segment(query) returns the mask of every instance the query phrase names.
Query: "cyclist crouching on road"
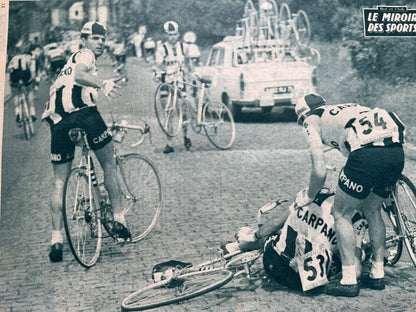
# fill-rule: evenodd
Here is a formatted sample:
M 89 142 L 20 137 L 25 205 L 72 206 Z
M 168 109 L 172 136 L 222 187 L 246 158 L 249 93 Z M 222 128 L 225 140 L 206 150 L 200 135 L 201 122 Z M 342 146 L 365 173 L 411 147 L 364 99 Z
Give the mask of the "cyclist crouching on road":
M 105 27 L 97 22 L 87 22 L 81 31 L 81 39 L 83 48 L 71 55 L 58 77 L 50 89 L 50 100 L 42 116 L 43 119 L 49 122 L 51 131 L 51 161 L 53 165 L 54 179 L 51 195 L 51 207 L 52 229 L 51 249 L 49 256 L 52 262 L 62 261 L 62 253 L 63 239 L 62 232 L 63 226 L 62 203 L 64 183 L 70 172 L 74 155 L 75 145 L 70 139 L 68 133 L 71 128 L 83 128 L 86 132 L 89 145 L 96 155 L 104 171 L 104 183 L 107 190 L 114 213 L 114 231 L 120 238 L 129 239 L 131 235 L 125 224 L 124 216 L 121 212 L 121 196 L 117 178 L 116 164 L 113 155 L 113 145 L 111 136 L 104 121 L 97 109 L 97 90 L 101 90 L 106 96 L 113 95 L 118 87 L 113 80 L 104 80 L 97 77 L 96 59 L 103 54 L 106 32 Z
M 16 121 L 19 125 L 21 114 L 17 95 L 19 91 L 17 87 L 20 81 L 27 87 L 27 100 L 29 107 L 29 114 L 31 115 L 32 121 L 36 121 L 36 115 L 34 103 L 34 82 L 36 75 L 36 64 L 30 52 L 31 48 L 30 44 L 26 43 L 20 42 L 18 48 L 18 54 L 13 57 L 9 63 L 7 69 L 10 75 L 10 85 L 15 106 Z
M 241 250 L 246 251 L 258 249 L 264 249 L 263 260 L 264 269 L 268 276 L 279 283 L 288 287 L 293 290 L 317 294 L 323 292 L 323 286 L 327 284 L 329 279 L 339 272 L 340 266 L 337 248 L 337 234 L 334 227 L 334 221 L 331 211 L 335 194 L 324 188 L 316 195 L 315 200 L 302 208 L 293 203 L 289 207 L 281 202 L 277 201 L 264 205 L 258 212 L 267 221 L 261 221 L 257 230 L 246 227 L 241 228 L 236 235 L 237 241 L 221 246 L 225 254 Z M 357 275 L 361 276 L 361 250 L 362 240 L 366 222 L 358 211 L 352 219 L 357 237 L 355 252 L 355 263 Z
M 381 290 L 385 288 L 384 277 L 385 233 L 385 225 L 381 215 L 381 207 L 383 200 L 387 198 L 403 169 L 404 165 L 404 154 L 403 150 L 404 136 L 404 126 L 396 115 L 378 107 L 373 109 L 353 103 L 326 105 L 326 101 L 320 95 L 310 94 L 299 100 L 295 108 L 298 117 L 298 121 L 302 126 L 309 146 L 312 163 L 312 168 L 308 187 L 298 193 L 296 200 L 297 205 L 301 207 L 310 203 L 325 183 L 326 177 L 326 166 L 324 154 L 324 146 L 328 146 L 339 150 L 348 158 L 344 168 L 340 171 L 332 213 L 338 240 L 342 265 L 342 278 L 327 285 L 325 293 L 335 296 L 358 296 L 359 290 L 354 263 L 355 236 L 351 220 L 352 213 L 357 210 L 361 211 L 368 223 L 369 234 L 372 245 L 373 259 L 369 276 L 363 276 L 362 283 L 373 289 Z

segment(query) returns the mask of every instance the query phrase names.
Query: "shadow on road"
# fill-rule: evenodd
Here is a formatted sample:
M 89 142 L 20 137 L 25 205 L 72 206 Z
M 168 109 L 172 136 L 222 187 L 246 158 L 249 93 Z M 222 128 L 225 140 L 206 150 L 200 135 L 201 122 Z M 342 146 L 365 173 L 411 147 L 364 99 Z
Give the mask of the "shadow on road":
M 265 123 L 288 122 L 296 122 L 296 115 L 293 110 L 275 108 L 269 113 L 265 113 L 258 109 L 244 109 L 239 116 L 234 118 L 236 123 Z

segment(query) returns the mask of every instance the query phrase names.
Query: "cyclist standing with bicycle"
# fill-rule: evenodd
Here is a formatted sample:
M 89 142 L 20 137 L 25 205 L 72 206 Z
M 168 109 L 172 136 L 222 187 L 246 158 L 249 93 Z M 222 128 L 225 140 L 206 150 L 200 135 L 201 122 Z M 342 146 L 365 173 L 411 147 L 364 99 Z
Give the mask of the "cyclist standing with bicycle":
M 384 278 L 385 232 L 385 225 L 381 215 L 381 204 L 387 197 L 404 167 L 404 154 L 402 145 L 404 141 L 404 126 L 396 115 L 378 107 L 373 109 L 352 103 L 328 105 L 321 95 L 309 94 L 299 100 L 295 108 L 299 123 L 303 126 L 303 130 L 309 145 L 312 164 L 309 187 L 299 192 L 296 197 L 296 204 L 301 207 L 311 203 L 326 181 L 326 167 L 324 153 L 324 145 L 340 150 L 348 158 L 339 175 L 332 213 L 334 217 L 342 265 L 342 279 L 334 281 L 327 285 L 325 293 L 335 296 L 357 296 L 359 292 L 354 263 L 354 252 L 356 239 L 351 221 L 351 217 L 355 210 L 361 211 L 368 223 L 369 234 L 372 245 L 373 259 L 369 275 L 361 280 L 370 288 L 380 290 L 385 288 Z
M 19 125 L 20 121 L 20 109 L 17 95 L 19 91 L 17 87 L 20 81 L 27 87 L 26 89 L 27 93 L 26 95 L 29 108 L 29 114 L 31 115 L 32 121 L 36 121 L 36 115 L 34 103 L 34 85 L 33 83 L 36 77 L 36 65 L 35 61 L 30 53 L 31 47 L 29 43 L 20 42 L 19 46 L 17 48 L 19 53 L 13 57 L 9 63 L 7 69 L 10 75 L 10 85 L 15 106 L 16 121 Z
M 187 56 L 187 46 L 183 42 L 179 41 L 180 34 L 178 24 L 173 21 L 169 21 L 164 24 L 164 30 L 167 36 L 167 41 L 160 45 L 158 45 L 155 55 L 155 64 L 158 68 L 158 70 L 166 72 L 170 69 L 174 68 L 179 65 L 183 66 L 183 70 L 188 70 L 184 67 Z M 184 146 L 188 151 L 192 145 L 191 140 L 187 136 L 187 127 L 185 124 L 183 127 L 184 141 Z M 163 151 L 163 153 L 171 153 L 175 151 L 171 145 L 171 138 L 167 137 L 168 142 Z M 162 82 L 165 82 L 165 73 L 160 78 Z
M 81 40 L 84 47 L 71 55 L 58 77 L 50 89 L 50 100 L 41 118 L 50 123 L 51 135 L 51 160 L 54 172 L 54 181 L 50 196 L 51 200 L 52 235 L 49 257 L 52 262 L 62 261 L 62 252 L 63 242 L 62 231 L 63 227 L 62 206 L 63 191 L 65 180 L 69 176 L 74 156 L 75 145 L 70 139 L 68 133 L 71 128 L 81 128 L 86 131 L 89 145 L 96 155 L 104 171 L 104 181 L 114 213 L 114 219 L 113 230 L 120 238 L 127 239 L 131 237 L 130 231 L 125 227 L 125 219 L 121 212 L 121 196 L 117 178 L 116 164 L 113 152 L 113 145 L 111 135 L 105 123 L 97 109 L 97 90 L 101 90 L 106 96 L 113 95 L 118 87 L 113 80 L 101 80 L 97 75 L 96 59 L 103 54 L 106 32 L 105 27 L 97 22 L 87 22 L 81 31 Z

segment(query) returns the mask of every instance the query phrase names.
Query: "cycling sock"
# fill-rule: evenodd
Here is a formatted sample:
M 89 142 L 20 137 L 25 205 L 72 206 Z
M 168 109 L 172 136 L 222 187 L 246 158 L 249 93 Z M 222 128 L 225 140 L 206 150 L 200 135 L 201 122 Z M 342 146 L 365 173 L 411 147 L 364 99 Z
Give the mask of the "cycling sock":
M 15 107 L 15 114 L 18 115 L 20 114 L 20 110 L 19 107 Z
M 52 232 L 51 245 L 53 245 L 57 243 L 61 243 L 62 245 L 63 241 L 63 237 L 61 231 L 59 231 L 53 230 Z
M 114 221 L 116 221 L 124 225 L 125 227 L 126 223 L 124 214 L 120 213 L 114 213 Z
M 30 112 L 31 117 L 32 116 L 35 116 L 36 115 L 35 108 L 34 106 L 30 106 L 30 110 L 29 108 Z
M 355 267 L 354 265 L 350 266 L 344 266 L 343 264 L 342 269 L 342 278 L 340 282 L 343 285 L 352 285 L 357 284 L 356 273 Z
M 383 262 L 379 262 L 373 261 L 371 265 L 370 273 L 369 274 L 370 278 L 376 279 L 383 278 L 384 276 L 384 264 Z

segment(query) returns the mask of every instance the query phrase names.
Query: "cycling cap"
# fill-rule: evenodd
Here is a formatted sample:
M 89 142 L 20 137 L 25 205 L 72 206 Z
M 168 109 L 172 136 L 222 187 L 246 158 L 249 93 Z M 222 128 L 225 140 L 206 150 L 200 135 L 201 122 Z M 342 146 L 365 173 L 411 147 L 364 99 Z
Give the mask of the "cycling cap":
M 164 24 L 164 31 L 167 33 L 178 33 L 179 29 L 178 24 L 176 22 L 172 21 L 169 21 Z
M 303 123 L 303 120 L 308 116 L 310 112 L 326 103 L 325 99 L 321 96 L 316 94 L 309 94 L 299 99 L 295 107 L 295 111 L 298 118 L 297 120 L 299 124 Z
M 184 34 L 183 39 L 185 43 L 195 43 L 197 38 L 196 39 L 196 34 L 194 32 L 190 31 L 189 31 Z
M 83 27 L 81 31 L 81 34 L 94 35 L 100 35 L 105 36 L 106 34 L 106 29 L 101 23 L 95 22 L 87 22 Z

